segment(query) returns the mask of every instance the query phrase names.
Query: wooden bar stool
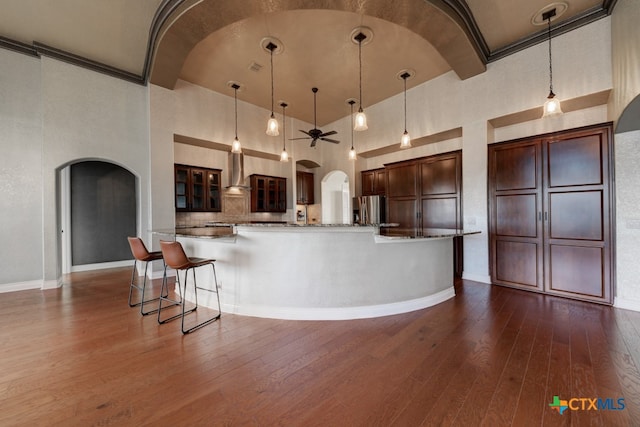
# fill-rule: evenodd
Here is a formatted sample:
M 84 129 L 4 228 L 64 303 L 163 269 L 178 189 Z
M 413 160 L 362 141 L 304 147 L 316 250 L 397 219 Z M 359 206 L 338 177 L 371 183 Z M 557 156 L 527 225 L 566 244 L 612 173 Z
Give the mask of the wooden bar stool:
M 179 300 L 170 299 L 167 295 L 168 291 L 166 280 L 164 280 L 158 307 L 158 323 L 162 324 L 181 317 L 181 329 L 183 334 L 187 334 L 208 324 L 220 318 L 221 314 L 220 302 L 217 284 L 217 280 L 214 263 L 216 260 L 199 258 L 187 257 L 181 244 L 178 242 L 161 241 L 160 244 L 165 263 L 165 271 L 167 266 L 176 270 L 176 281 L 180 298 Z M 215 316 L 197 324 L 185 330 L 184 323 L 185 315 L 196 311 L 198 307 L 198 302 L 197 291 L 202 290 L 210 292 L 215 292 L 217 298 L 218 312 Z M 213 276 L 213 289 L 209 288 L 204 288 L 197 285 L 196 279 L 195 268 L 211 265 Z M 192 270 L 193 277 L 195 306 L 186 311 L 185 299 L 189 270 Z M 173 305 L 178 304 L 182 306 L 181 313 L 164 319 L 161 318 L 162 310 L 170 306 L 163 307 L 163 301 L 169 302 Z M 180 279 L 180 271 L 184 271 L 184 294 L 181 289 L 182 285 Z
M 144 304 L 159 300 L 159 297 L 145 300 L 145 291 L 146 287 L 147 271 L 149 263 L 156 260 L 162 260 L 163 256 L 161 251 L 149 252 L 140 238 L 136 237 L 128 237 L 128 241 L 130 245 L 131 250 L 134 257 L 134 261 L 131 279 L 128 302 L 130 307 L 140 306 L 140 311 L 142 315 L 146 315 L 154 313 L 158 311 L 158 308 L 148 311 L 144 311 Z M 136 267 L 136 261 L 145 262 L 145 269 L 142 287 L 135 283 Z M 132 303 L 132 297 L 133 289 L 137 289 L 141 294 L 140 302 Z M 163 282 L 165 281 L 165 277 L 163 277 Z

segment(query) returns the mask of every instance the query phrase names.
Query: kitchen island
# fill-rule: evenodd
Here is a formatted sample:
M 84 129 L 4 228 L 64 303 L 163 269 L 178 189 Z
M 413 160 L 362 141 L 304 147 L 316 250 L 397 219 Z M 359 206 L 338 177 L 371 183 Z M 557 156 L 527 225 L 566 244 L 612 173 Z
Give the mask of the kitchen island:
M 379 226 L 335 225 L 254 224 L 221 225 L 229 228 L 229 232 L 211 231 L 218 227 L 209 227 L 156 232 L 162 240 L 174 239 L 181 242 L 186 252 L 191 256 L 215 259 L 223 311 L 236 314 L 282 319 L 327 320 L 365 318 L 403 313 L 435 305 L 454 296 L 452 256 L 453 252 L 452 237 L 471 233 L 458 230 L 434 230 L 419 237 L 387 236 L 381 235 Z M 210 269 L 201 269 L 197 280 L 202 284 L 210 280 Z M 200 304 L 214 306 L 214 302 L 199 298 Z M 187 300 L 192 297 L 187 289 Z

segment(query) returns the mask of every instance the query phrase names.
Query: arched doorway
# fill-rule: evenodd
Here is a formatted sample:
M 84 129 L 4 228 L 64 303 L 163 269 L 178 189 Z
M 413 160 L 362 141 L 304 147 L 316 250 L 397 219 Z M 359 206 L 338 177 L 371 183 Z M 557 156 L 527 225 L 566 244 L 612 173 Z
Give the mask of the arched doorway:
M 345 172 L 338 170 L 334 170 L 325 175 L 321 182 L 322 204 L 322 222 L 325 224 L 349 224 L 351 221 L 351 200 L 349 184 L 349 178 Z
M 60 170 L 60 186 L 62 266 L 63 273 L 101 268 L 106 268 L 129 265 L 131 254 L 126 237 L 137 235 L 137 187 L 135 174 L 116 164 L 98 160 L 82 160 L 70 164 Z

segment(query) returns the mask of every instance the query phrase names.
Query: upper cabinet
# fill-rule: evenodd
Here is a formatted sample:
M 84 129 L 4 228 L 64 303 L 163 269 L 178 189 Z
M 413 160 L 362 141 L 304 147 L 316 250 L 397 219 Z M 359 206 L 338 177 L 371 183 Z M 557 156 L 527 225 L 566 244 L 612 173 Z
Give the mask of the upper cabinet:
M 175 198 L 175 209 L 180 212 L 199 211 L 221 212 L 221 171 L 216 169 L 209 169 L 177 164 L 174 166 Z
M 362 186 L 362 195 L 386 195 L 386 172 L 384 168 L 378 168 L 380 169 L 369 170 L 361 172 Z
M 297 171 L 296 176 L 296 189 L 297 194 L 296 203 L 299 204 L 314 204 L 314 174 L 309 172 Z
M 254 174 L 250 176 L 251 196 L 251 212 L 278 212 L 282 213 L 286 212 L 286 178 Z

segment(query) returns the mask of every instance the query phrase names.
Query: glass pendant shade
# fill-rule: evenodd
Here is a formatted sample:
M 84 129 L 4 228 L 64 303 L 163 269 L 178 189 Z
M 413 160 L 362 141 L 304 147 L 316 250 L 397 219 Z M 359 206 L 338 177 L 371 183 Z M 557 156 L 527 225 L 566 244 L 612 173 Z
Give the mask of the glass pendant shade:
M 357 158 L 357 154 L 354 148 L 352 146 L 349 152 L 349 160 L 356 160 Z
M 556 98 L 554 93 L 550 91 L 549 97 L 548 95 L 547 100 L 544 104 L 543 118 L 562 114 L 563 113 L 561 109 L 560 101 Z
M 400 147 L 403 148 L 408 148 L 412 146 L 411 143 L 411 139 L 409 134 L 407 130 L 405 130 L 401 138 L 401 142 Z
M 267 124 L 266 134 L 270 136 L 278 136 L 279 134 L 279 125 L 273 113 L 272 114 Z
M 358 112 L 355 117 L 355 123 L 354 130 L 357 131 L 364 131 L 368 129 L 366 116 L 363 111 L 361 107 L 360 108 Z
M 234 153 L 241 153 L 242 151 L 240 142 L 236 136 L 234 140 L 232 143 L 232 147 L 231 152 Z
M 283 149 L 280 156 L 280 161 L 283 162 L 287 162 L 289 161 L 289 157 L 288 153 L 284 147 Z

